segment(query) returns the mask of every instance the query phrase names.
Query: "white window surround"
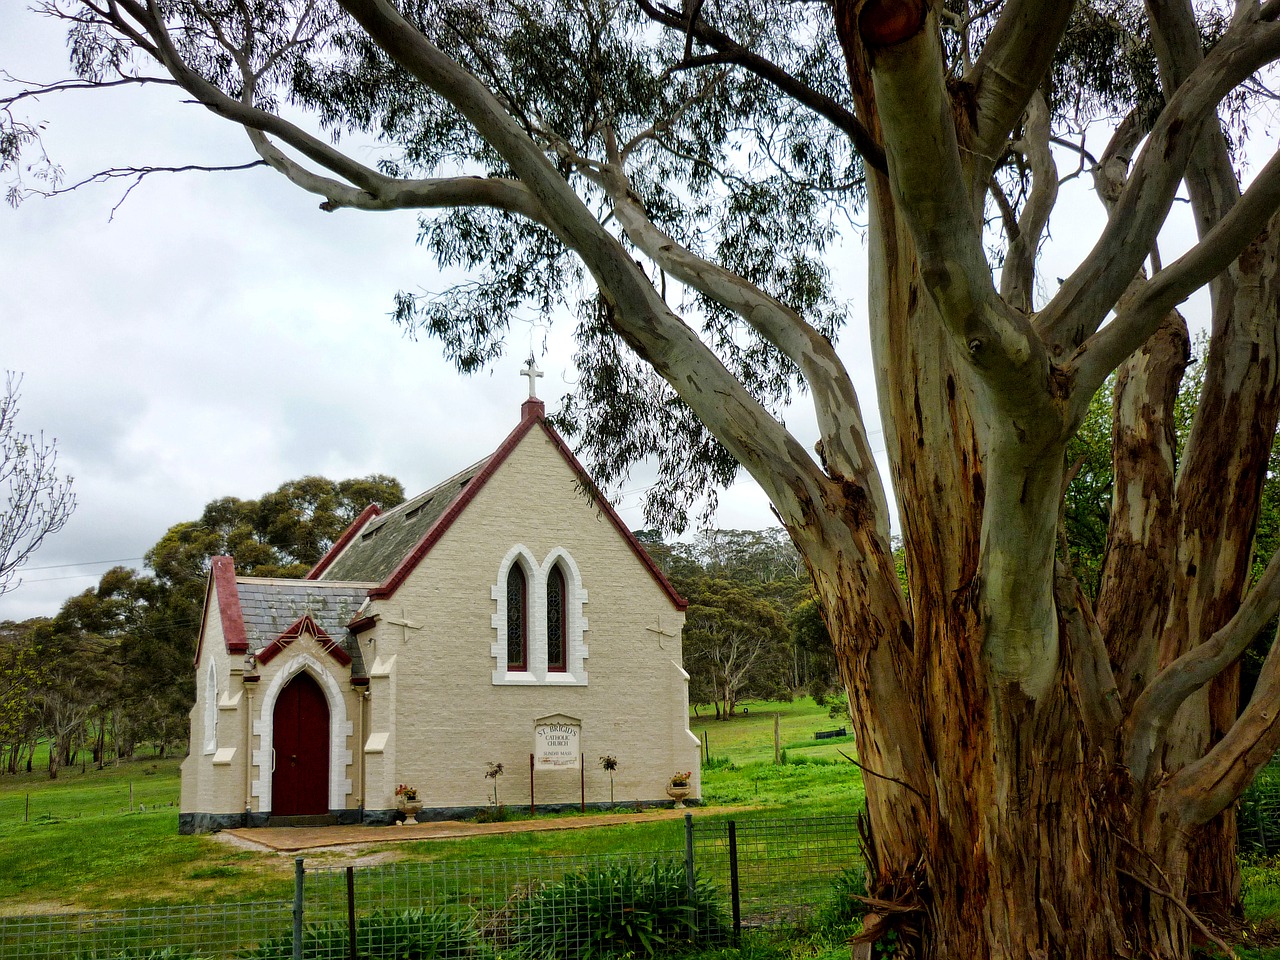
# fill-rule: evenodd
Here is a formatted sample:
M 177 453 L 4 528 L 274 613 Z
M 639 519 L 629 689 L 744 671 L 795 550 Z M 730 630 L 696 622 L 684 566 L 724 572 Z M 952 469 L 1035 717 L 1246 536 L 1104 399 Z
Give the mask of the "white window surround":
M 252 762 L 257 778 L 253 780 L 251 792 L 258 800 L 258 811 L 271 812 L 272 797 L 273 715 L 279 695 L 289 681 L 300 672 L 308 672 L 320 684 L 330 710 L 329 790 L 329 810 L 340 810 L 346 806 L 346 798 L 352 791 L 352 782 L 345 775 L 353 757 L 348 745 L 354 726 L 347 718 L 346 702 L 340 684 L 322 664 L 308 653 L 291 656 L 284 669 L 272 679 L 263 696 L 260 713 L 253 723 L 253 733 L 260 737 L 260 748 L 253 751 Z
M 495 664 L 492 679 L 493 685 L 587 685 L 588 677 L 585 662 L 589 655 L 584 638 L 588 623 L 583 609 L 588 599 L 577 565 L 567 550 L 561 547 L 553 548 L 540 565 L 526 546 L 518 544 L 510 549 L 499 565 L 496 582 L 491 586 L 491 597 L 497 606 L 492 621 L 495 637 L 490 654 Z M 507 671 L 507 624 L 506 591 L 507 577 L 512 565 L 518 563 L 526 575 L 528 670 Z M 547 607 L 546 597 L 548 577 L 558 562 L 564 576 L 566 589 L 565 606 L 567 655 L 565 671 L 549 671 L 546 627 Z

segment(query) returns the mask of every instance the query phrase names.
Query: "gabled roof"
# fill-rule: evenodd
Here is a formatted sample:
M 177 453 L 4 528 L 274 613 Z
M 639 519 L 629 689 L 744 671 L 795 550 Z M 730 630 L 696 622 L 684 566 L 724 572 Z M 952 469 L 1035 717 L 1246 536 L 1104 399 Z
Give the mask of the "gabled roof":
M 355 619 L 375 582 L 314 581 L 244 577 L 236 577 L 232 557 L 213 557 L 204 617 L 215 615 L 209 606 L 210 594 L 217 589 L 216 615 L 220 621 L 227 652 L 236 655 L 252 652 L 259 656 L 274 643 L 309 622 L 319 639 L 342 638 L 334 642 L 341 650 L 340 662 L 359 658 L 358 644 L 349 641 L 348 624 Z M 358 661 L 353 670 L 362 669 Z
M 320 583 L 341 576 L 351 579 L 377 579 L 382 582 L 367 593 L 370 598 L 381 599 L 391 596 L 447 531 L 532 429 L 539 427 L 556 448 L 587 491 L 595 493 L 593 504 L 603 513 L 679 611 L 688 606 L 607 501 L 557 432 L 546 422 L 543 402 L 532 398 L 522 405 L 522 420 L 492 455 L 399 507 L 370 519 L 358 519 L 307 576 Z
M 366 509 L 308 574 L 306 579 L 315 581 L 348 580 L 383 582 L 424 537 L 433 525 L 491 458 L 486 458 L 419 495 L 385 512 L 372 512 Z

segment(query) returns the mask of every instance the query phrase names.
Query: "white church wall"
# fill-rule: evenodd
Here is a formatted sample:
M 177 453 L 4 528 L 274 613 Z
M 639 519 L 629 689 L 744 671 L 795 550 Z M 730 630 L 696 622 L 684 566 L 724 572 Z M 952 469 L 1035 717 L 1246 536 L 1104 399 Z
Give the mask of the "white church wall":
M 373 605 L 384 618 L 374 631 L 378 657 L 396 652 L 399 668 L 395 698 L 396 780 L 416 786 L 428 807 L 484 806 L 491 800 L 493 782 L 484 777 L 489 762 L 502 762 L 505 772 L 498 785 L 503 803 L 529 803 L 529 761 L 536 718 L 558 713 L 581 720 L 581 750 L 586 756 L 587 802 L 608 801 L 608 774 L 597 766 L 599 755 L 616 755 L 615 796 L 619 802 L 664 800 L 664 787 L 675 770 L 697 770 L 698 747 L 687 731 L 684 680 L 670 665 L 679 661 L 683 616 L 615 528 L 577 489 L 577 478 L 542 430 L 533 429 L 394 595 Z M 581 683 L 549 681 L 535 669 L 532 683 L 505 683 L 494 652 L 505 640 L 499 629 L 505 594 L 495 598 L 493 589 L 517 544 L 534 571 L 545 571 L 554 558 L 573 565 L 575 588 L 586 592 L 577 614 L 583 621 Z M 579 771 L 538 771 L 534 798 L 540 804 L 579 802 Z M 531 624 L 545 617 L 545 605 L 529 603 Z M 405 611 L 416 627 L 386 623 L 385 617 L 405 618 Z M 545 580 L 533 575 L 529 584 L 541 591 Z
M 244 732 L 245 726 L 241 655 L 229 655 L 219 613 L 216 585 L 211 591 L 196 671 L 196 700 L 190 715 L 191 725 L 188 755 L 181 767 L 180 814 L 201 814 L 228 817 L 241 815 L 245 807 Z

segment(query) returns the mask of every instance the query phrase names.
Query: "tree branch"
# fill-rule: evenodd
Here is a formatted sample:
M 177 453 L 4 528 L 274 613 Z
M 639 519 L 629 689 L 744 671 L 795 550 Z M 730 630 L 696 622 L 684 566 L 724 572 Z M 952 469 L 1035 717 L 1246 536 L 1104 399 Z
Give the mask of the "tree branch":
M 1028 314 L 1032 312 L 1032 299 L 1037 251 L 1058 193 L 1058 173 L 1049 144 L 1050 119 L 1048 106 L 1042 94 L 1035 92 L 1027 106 L 1024 136 L 1015 144 L 1028 158 L 1032 175 L 1032 189 L 1018 222 L 1018 230 L 1011 236 L 1001 275 L 1001 297 L 1008 303 Z
M 1151 763 L 1161 746 L 1165 730 L 1184 701 L 1242 655 L 1250 643 L 1280 611 L 1280 550 L 1272 556 L 1264 573 L 1233 617 L 1207 640 L 1181 656 L 1159 673 L 1137 700 L 1126 723 L 1127 764 L 1136 780 L 1143 781 L 1151 771 Z
M 629 238 L 665 272 L 743 317 L 762 337 L 778 349 L 800 369 L 812 393 L 821 435 L 821 452 L 829 471 L 856 480 L 873 500 L 879 533 L 888 547 L 888 507 L 851 379 L 830 341 L 808 325 L 798 313 L 739 276 L 693 253 L 657 228 L 648 217 L 621 170 L 621 154 L 613 150 L 614 166 L 597 179 L 614 204 L 614 212 Z
M 627 343 L 664 378 L 735 457 L 760 482 L 787 524 L 811 523 L 814 504 L 822 498 L 827 481 L 801 447 L 666 304 L 617 239 L 608 233 L 536 145 L 482 84 L 412 27 L 387 0 L 340 0 L 342 5 L 398 64 L 452 104 L 511 167 L 547 213 L 549 226 L 566 246 L 577 253 L 613 306 L 614 327 Z
M 1073 0 L 1007 0 L 969 78 L 973 87 L 976 108 L 974 126 L 975 182 L 985 183 L 1002 154 L 1010 132 L 1023 114 L 1048 70 L 1073 8 Z
M 828 120 L 846 134 L 867 165 L 883 172 L 885 168 L 885 155 L 882 147 L 853 112 L 826 95 L 801 82 L 780 67 L 707 24 L 700 14 L 692 22 L 684 13 L 665 6 L 659 6 L 648 0 L 635 0 L 642 11 L 654 21 L 682 32 L 720 53 L 716 62 L 737 64 L 771 83 L 784 93 Z
M 1280 745 L 1280 709 L 1280 642 L 1273 641 L 1262 668 L 1250 702 L 1222 739 L 1201 759 L 1184 767 L 1170 778 L 1159 789 L 1164 801 L 1187 825 L 1203 825 L 1232 804 L 1253 780 L 1259 770 L 1268 763 Z
M 1076 389 L 1082 397 L 1091 395 L 1114 369 L 1149 337 L 1168 312 L 1211 279 L 1227 268 L 1257 238 L 1280 207 L 1280 152 L 1270 159 L 1235 205 L 1191 250 L 1162 270 L 1134 295 L 1115 320 L 1089 338 L 1076 352 L 1069 365 L 1076 373 Z
M 1196 142 L 1199 125 L 1211 114 L 1219 102 L 1254 70 L 1280 55 L 1280 27 L 1252 22 L 1235 24 L 1171 99 L 1152 130 L 1105 229 L 1093 249 L 1040 314 L 1037 326 L 1055 354 L 1064 353 L 1096 331 L 1138 270 L 1153 245 Z M 1094 374 L 1076 393 L 1088 397 L 1100 382 Z M 1164 315 L 1165 307 L 1148 320 L 1147 332 Z M 1127 353 L 1116 356 L 1113 350 L 1111 370 Z

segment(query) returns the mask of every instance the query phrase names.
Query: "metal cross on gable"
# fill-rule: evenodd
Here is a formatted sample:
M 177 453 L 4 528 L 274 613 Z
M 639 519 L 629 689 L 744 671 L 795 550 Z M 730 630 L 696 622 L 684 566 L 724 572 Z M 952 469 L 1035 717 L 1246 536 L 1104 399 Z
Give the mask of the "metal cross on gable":
M 675 632 L 664 628 L 662 614 L 658 613 L 658 624 L 656 627 L 650 626 L 645 627 L 646 631 L 656 634 L 660 649 L 665 649 L 664 638 L 674 638 L 679 635 Z
M 402 627 L 402 643 L 408 643 L 408 630 L 417 630 L 422 629 L 423 625 L 413 622 L 407 618 L 407 614 L 403 606 L 399 617 L 384 617 L 380 619 L 389 624 L 398 625 Z
M 544 373 L 538 368 L 532 355 L 527 360 L 525 368 L 521 371 L 521 375 L 527 377 L 529 381 L 529 399 L 536 399 L 536 379 L 544 376 Z

